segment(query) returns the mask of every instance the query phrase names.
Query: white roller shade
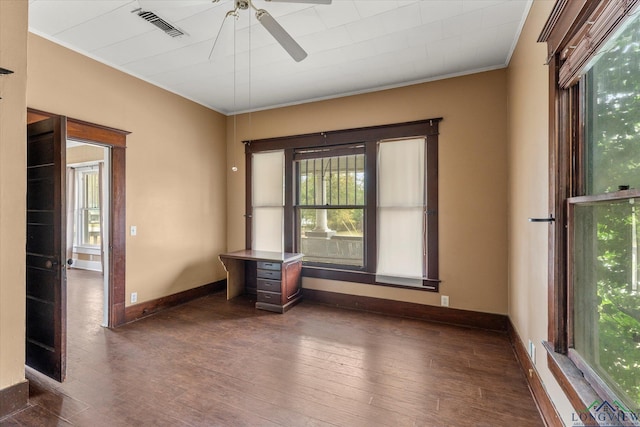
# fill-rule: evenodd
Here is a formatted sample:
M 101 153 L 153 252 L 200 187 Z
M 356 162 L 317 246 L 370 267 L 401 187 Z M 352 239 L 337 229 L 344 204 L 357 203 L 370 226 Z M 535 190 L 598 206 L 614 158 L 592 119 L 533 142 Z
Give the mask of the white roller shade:
M 262 207 L 267 206 L 284 206 L 284 151 L 274 151 L 276 152 L 255 153 L 252 157 L 252 201 L 254 207 L 258 206 Z
M 259 207 L 253 209 L 253 218 L 252 249 L 257 250 L 283 252 L 283 207 Z
M 425 138 L 417 138 L 404 140 L 380 141 L 378 149 L 378 242 L 377 281 L 418 286 L 422 285 L 424 257 L 424 220 L 425 198 Z
M 258 153 L 252 154 L 252 205 L 253 209 L 252 216 L 252 249 L 259 250 L 283 252 L 284 194 L 284 152 L 281 150 L 273 152 Z
M 407 140 L 380 142 L 378 150 L 378 207 L 409 207 L 424 206 L 424 188 L 425 182 L 424 177 L 425 159 L 424 155 L 425 145 L 425 138 Z

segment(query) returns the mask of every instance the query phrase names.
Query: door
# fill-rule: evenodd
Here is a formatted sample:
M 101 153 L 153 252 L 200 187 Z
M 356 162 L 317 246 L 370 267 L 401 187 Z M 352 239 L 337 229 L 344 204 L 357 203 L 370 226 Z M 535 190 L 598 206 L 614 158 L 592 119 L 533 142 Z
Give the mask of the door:
M 65 198 L 65 158 L 66 118 L 57 116 L 27 125 L 27 213 L 26 266 L 26 364 L 48 376 L 62 382 L 66 374 L 66 286 L 65 253 L 66 249 Z

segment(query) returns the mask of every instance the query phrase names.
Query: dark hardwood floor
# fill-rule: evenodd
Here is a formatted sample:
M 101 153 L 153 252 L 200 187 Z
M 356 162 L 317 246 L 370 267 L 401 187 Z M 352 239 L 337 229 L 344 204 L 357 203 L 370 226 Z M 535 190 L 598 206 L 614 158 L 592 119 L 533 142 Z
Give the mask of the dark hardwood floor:
M 113 330 L 101 328 L 102 288 L 101 276 L 79 272 L 87 280 L 69 280 L 68 380 L 61 385 L 29 369 L 26 374 L 30 382 L 30 407 L 0 421 L 1 426 L 320 426 L 543 426 L 506 334 L 345 310 L 304 302 L 283 315 L 256 310 L 250 301 L 242 298 L 227 303 L 224 292 L 208 296 Z

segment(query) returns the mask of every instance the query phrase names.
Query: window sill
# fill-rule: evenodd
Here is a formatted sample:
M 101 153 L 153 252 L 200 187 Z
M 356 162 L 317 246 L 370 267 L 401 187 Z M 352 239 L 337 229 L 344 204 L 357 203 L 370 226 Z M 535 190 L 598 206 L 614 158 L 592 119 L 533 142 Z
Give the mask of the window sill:
M 608 426 L 612 425 L 610 419 L 603 419 L 607 417 L 598 417 L 602 414 L 595 411 L 596 407 L 593 405 L 595 401 L 601 402 L 606 401 L 594 389 L 569 357 L 563 354 L 555 352 L 552 343 L 548 342 L 542 342 L 548 354 L 547 360 L 549 368 L 556 379 L 575 410 L 571 420 L 576 425 L 583 425 L 577 423 L 584 423 L 584 425 L 601 426 Z M 630 422 L 628 425 L 636 425 Z M 599 418 L 602 423 L 598 422 Z M 627 425 L 622 423 L 619 425 Z
M 365 284 L 372 285 L 414 290 L 418 291 L 435 292 L 439 292 L 439 281 L 427 279 L 423 280 L 423 287 L 409 286 L 380 282 L 376 282 L 376 275 L 373 273 L 360 271 L 346 270 L 313 266 L 303 266 L 302 273 L 302 277 L 308 277 Z

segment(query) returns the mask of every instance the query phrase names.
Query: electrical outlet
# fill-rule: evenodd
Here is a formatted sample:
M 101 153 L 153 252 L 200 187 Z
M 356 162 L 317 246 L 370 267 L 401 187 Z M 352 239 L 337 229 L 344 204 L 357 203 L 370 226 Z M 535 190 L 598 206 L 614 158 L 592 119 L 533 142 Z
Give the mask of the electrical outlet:
M 137 301 L 137 292 L 132 292 L 130 296 L 130 299 L 131 303 L 136 303 Z
M 446 307 L 450 306 L 449 305 L 449 296 L 443 295 L 441 297 L 441 306 Z
M 130 228 L 130 235 L 132 236 L 136 236 L 137 234 L 137 226 L 133 225 Z

